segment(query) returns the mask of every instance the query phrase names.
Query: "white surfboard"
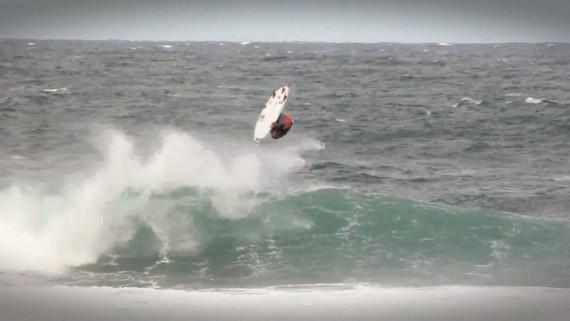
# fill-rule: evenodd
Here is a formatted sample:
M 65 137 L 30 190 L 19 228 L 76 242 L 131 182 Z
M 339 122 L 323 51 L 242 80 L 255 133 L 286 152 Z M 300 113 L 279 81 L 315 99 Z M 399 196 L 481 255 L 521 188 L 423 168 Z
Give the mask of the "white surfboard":
M 254 134 L 254 140 L 257 144 L 268 135 L 271 129 L 271 125 L 278 120 L 279 116 L 284 108 L 289 94 L 289 87 L 286 85 L 275 90 L 274 90 L 272 94 L 266 103 L 264 108 L 261 112 L 259 116 L 255 127 Z

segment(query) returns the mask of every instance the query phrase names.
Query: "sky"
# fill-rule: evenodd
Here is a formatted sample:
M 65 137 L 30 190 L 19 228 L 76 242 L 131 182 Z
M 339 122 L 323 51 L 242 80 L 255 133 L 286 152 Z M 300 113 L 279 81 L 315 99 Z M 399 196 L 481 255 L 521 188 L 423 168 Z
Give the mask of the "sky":
M 570 42 L 570 0 L 347 0 L 208 0 L 0 0 L 0 38 L 53 39 L 106 39 L 184 41 L 278 41 L 359 42 L 478 42 Z

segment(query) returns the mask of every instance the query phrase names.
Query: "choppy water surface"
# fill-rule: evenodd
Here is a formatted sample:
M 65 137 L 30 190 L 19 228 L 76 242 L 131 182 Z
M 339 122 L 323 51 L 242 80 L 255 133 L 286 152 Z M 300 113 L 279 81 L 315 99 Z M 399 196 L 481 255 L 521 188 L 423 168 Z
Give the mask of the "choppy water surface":
M 183 287 L 335 283 L 367 283 L 397 285 L 472 284 L 568 286 L 570 282 L 570 197 L 570 92 L 570 44 L 437 45 L 284 43 L 278 44 L 44 41 L 0 40 L 0 270 L 47 273 L 56 282 L 87 285 Z M 284 83 L 292 84 L 292 95 L 286 109 L 296 118 L 294 127 L 284 139 L 253 144 L 253 123 L 272 89 Z

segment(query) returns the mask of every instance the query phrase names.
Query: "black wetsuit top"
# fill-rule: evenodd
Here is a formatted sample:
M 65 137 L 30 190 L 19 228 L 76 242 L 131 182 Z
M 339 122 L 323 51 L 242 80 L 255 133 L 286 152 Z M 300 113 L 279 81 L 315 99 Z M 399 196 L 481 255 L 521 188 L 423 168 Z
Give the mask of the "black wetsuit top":
M 270 133 L 271 133 L 272 138 L 277 139 L 282 137 L 287 134 L 287 133 L 290 129 L 293 126 L 286 127 L 284 123 L 282 121 L 283 114 L 281 114 L 277 122 L 272 128 Z

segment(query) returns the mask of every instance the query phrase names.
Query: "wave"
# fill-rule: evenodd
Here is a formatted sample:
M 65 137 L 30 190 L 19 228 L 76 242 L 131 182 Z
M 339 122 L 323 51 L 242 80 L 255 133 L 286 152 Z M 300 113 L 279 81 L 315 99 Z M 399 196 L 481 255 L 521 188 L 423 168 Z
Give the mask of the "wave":
M 15 184 L 7 185 L 0 194 L 0 270 L 27 271 L 61 275 L 66 282 L 118 286 L 151 286 L 211 285 L 237 286 L 316 283 L 369 282 L 402 284 L 449 283 L 492 283 L 559 284 L 570 278 L 566 267 L 570 264 L 570 223 L 484 210 L 445 206 L 412 200 L 394 199 L 332 186 L 300 188 L 290 182 L 297 171 L 307 167 L 302 153 L 324 149 L 323 143 L 309 139 L 285 148 L 247 144 L 222 144 L 199 140 L 184 132 L 164 131 L 159 144 L 146 156 L 141 156 L 133 139 L 118 131 L 108 130 L 98 140 L 102 157 L 101 166 L 85 179 L 70 182 L 49 190 Z
M 246 217 L 232 221 L 223 216 L 208 197 L 191 189 L 187 189 L 152 195 L 151 199 L 177 203 L 163 219 L 177 224 L 175 229 L 160 230 L 149 220 L 139 223 L 137 231 L 131 238 L 100 258 L 97 263 L 81 267 L 78 272 L 84 282 L 141 286 L 142 279 L 157 286 L 177 286 L 181 284 L 237 286 L 312 283 L 363 282 L 390 284 L 444 284 L 462 282 L 481 284 L 519 282 L 524 279 L 524 284 L 543 282 L 560 285 L 560 281 L 569 276 L 564 267 L 570 262 L 570 252 L 565 246 L 570 240 L 570 224 L 566 222 L 543 220 L 505 213 L 437 205 L 409 200 L 393 199 L 359 193 L 346 189 L 325 188 L 285 194 L 261 193 L 255 196 L 257 202 Z M 182 240 L 192 235 L 192 246 L 182 247 Z M 168 252 L 164 252 L 164 239 L 172 242 Z M 125 272 L 138 282 L 125 281 Z M 144 278 L 136 273 L 144 269 Z M 547 279 L 537 280 L 537 274 Z M 181 218 L 192 218 L 187 223 Z
M 192 249 L 198 241 L 192 234 L 179 234 L 175 232 L 191 226 L 192 216 L 181 216 L 177 222 L 169 218 L 170 210 L 184 204 L 162 200 L 158 195 L 187 188 L 206 196 L 219 216 L 231 220 L 245 218 L 256 205 L 255 195 L 260 192 L 285 186 L 287 174 L 304 167 L 304 160 L 299 156 L 302 150 L 322 147 L 313 141 L 285 150 L 233 146 L 231 150 L 222 145 L 207 144 L 183 132 L 163 131 L 160 146 L 146 158 L 137 154 L 134 141 L 120 131 L 106 129 L 99 137 L 97 141 L 103 161 L 98 169 L 84 179 L 72 182 L 64 182 L 47 191 L 42 187 L 17 184 L 8 184 L 0 193 L 0 270 L 28 270 L 46 273 L 62 273 L 69 267 L 93 262 L 119 244 L 130 240 L 140 224 L 147 224 L 162 241 L 161 251 L 167 251 L 171 248 Z

